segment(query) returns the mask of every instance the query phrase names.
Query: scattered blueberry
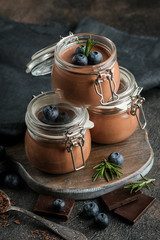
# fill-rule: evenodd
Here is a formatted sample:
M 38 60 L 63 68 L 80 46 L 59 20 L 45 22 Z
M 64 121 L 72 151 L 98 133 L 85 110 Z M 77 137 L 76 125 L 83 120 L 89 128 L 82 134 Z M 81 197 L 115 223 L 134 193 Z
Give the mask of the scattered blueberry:
M 72 58 L 72 62 L 75 66 L 76 65 L 84 66 L 88 64 L 88 60 L 86 56 L 83 54 L 78 54 L 74 55 L 74 57 Z
M 5 147 L 0 145 L 0 162 L 2 159 L 3 161 L 6 155 L 6 152 Z
M 10 188 L 15 188 L 19 186 L 20 184 L 20 178 L 17 174 L 13 173 L 9 173 L 11 174 L 6 174 L 4 178 L 4 184 Z
M 80 46 L 76 48 L 75 54 L 84 54 Z M 86 46 L 84 45 L 82 45 L 82 47 L 85 53 Z
M 71 118 L 67 112 L 60 112 L 58 116 L 55 121 L 57 123 L 65 123 L 70 121 L 71 119 Z
M 117 152 L 113 152 L 109 155 L 108 160 L 108 162 L 110 162 L 120 166 L 123 162 L 124 160 L 124 159 L 123 155 Z
M 91 54 L 88 55 L 88 62 L 91 66 L 92 65 L 98 64 L 102 62 L 103 58 L 101 53 L 97 51 L 93 51 L 89 53 Z
M 84 204 L 83 208 L 83 212 L 85 216 L 90 217 L 88 218 L 95 217 L 97 214 L 98 216 L 99 211 L 99 207 L 98 206 L 95 202 L 91 201 L 92 202 L 88 202 Z
M 95 218 L 95 223 L 97 226 L 98 227 L 102 229 L 106 228 L 109 224 L 109 221 L 108 216 L 104 213 L 99 213 Z
M 61 199 L 56 199 L 55 201 L 54 199 L 53 206 L 54 210 L 57 212 L 61 212 L 65 210 L 66 206 L 65 201 Z
M 42 118 L 41 120 L 45 122 L 46 123 L 51 123 L 58 117 L 59 113 L 59 112 L 58 108 L 54 105 L 48 105 L 44 107 L 43 106 L 42 113 L 43 113 Z

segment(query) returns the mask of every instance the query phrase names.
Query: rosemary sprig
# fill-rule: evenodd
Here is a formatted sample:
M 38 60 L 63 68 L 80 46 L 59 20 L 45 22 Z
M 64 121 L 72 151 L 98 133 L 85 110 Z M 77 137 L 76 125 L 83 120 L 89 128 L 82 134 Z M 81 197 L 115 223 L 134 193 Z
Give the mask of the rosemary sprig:
M 133 191 L 137 192 L 138 191 L 144 187 L 148 189 L 149 191 L 150 189 L 150 188 L 149 184 L 154 182 L 156 180 L 154 179 L 150 179 L 145 177 L 140 174 L 140 175 L 143 180 L 133 182 L 128 185 L 124 186 L 124 188 L 131 188 L 130 193 L 132 194 Z
M 113 163 L 108 162 L 105 158 L 104 161 L 97 165 L 92 168 L 95 169 L 96 169 L 96 173 L 95 173 L 92 178 L 94 182 L 95 181 L 99 178 L 100 178 L 104 177 L 107 182 L 109 182 L 109 174 L 112 180 L 114 179 L 114 175 L 115 175 L 119 178 L 120 178 L 120 174 L 122 174 L 122 172 L 118 170 L 122 168 L 121 167 Z
M 91 35 L 90 35 L 87 41 L 85 51 L 84 50 L 82 46 L 82 45 L 78 39 L 78 42 L 79 44 L 83 53 L 87 58 L 89 54 L 93 48 L 93 47 L 98 43 L 93 40 L 91 40 Z

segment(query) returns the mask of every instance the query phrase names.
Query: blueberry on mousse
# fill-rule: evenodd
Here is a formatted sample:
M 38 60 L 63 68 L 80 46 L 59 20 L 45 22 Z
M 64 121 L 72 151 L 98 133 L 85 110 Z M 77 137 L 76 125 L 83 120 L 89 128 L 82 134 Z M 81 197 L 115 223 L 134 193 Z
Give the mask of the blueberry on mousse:
M 46 105 L 48 106 L 44 106 L 42 110 L 42 114 L 41 121 L 47 124 L 51 124 L 54 123 L 55 119 L 58 117 L 59 113 L 59 112 L 58 108 L 54 105 Z
M 97 43 L 93 40 L 91 38 L 91 34 L 86 43 L 86 45 L 82 45 L 79 40 L 79 42 L 80 46 L 77 47 L 75 51 L 75 54 L 72 59 L 72 64 L 77 65 L 83 66 L 88 65 L 94 65 L 98 64 L 102 62 L 103 58 L 102 54 L 98 51 L 91 51 Z
M 83 212 L 84 216 L 88 217 L 89 218 L 97 216 L 99 212 L 99 208 L 97 204 L 93 201 L 92 201 L 85 203 L 83 207 Z
M 64 123 L 62 124 L 69 122 L 71 118 L 69 114 L 67 112 L 63 111 L 61 112 L 59 112 L 59 114 L 55 121 L 57 123 Z
M 109 155 L 108 160 L 108 162 L 113 163 L 119 166 L 123 163 L 124 159 L 123 155 L 117 152 L 113 152 Z
M 93 51 L 89 53 L 88 58 L 88 63 L 91 65 L 95 65 L 101 63 L 103 59 L 102 54 L 98 51 Z
M 84 54 L 85 56 L 84 52 L 85 54 L 86 46 L 84 45 L 80 45 L 82 46 L 78 46 L 75 51 L 75 55 L 80 54 Z
M 84 66 L 88 64 L 88 60 L 86 56 L 84 54 L 80 53 L 75 55 L 74 55 L 72 59 L 72 64 L 82 66 Z
M 99 213 L 95 218 L 95 223 L 98 228 L 103 229 L 104 229 L 109 225 L 109 221 L 108 216 L 104 213 Z
M 56 199 L 55 201 L 54 199 L 53 206 L 54 210 L 57 212 L 63 212 L 65 210 L 66 206 L 66 204 L 64 200 L 62 199 Z

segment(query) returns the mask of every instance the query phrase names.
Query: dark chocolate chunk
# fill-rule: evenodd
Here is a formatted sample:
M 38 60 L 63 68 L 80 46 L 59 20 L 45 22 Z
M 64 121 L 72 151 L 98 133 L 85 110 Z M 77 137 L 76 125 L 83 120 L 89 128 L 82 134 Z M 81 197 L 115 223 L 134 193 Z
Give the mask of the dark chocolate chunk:
M 142 194 L 141 194 L 137 201 L 135 201 L 131 203 L 125 205 L 116 209 L 114 212 L 119 215 L 133 223 L 135 223 L 147 210 L 153 203 L 155 200 L 155 198 Z
M 107 206 L 109 210 L 112 210 L 119 207 L 129 203 L 138 199 L 141 194 L 141 191 L 135 192 L 137 193 L 133 192 L 134 193 L 130 194 L 130 189 L 123 188 L 119 188 L 102 196 L 101 197 L 104 202 Z
M 63 218 L 63 220 L 68 220 L 69 217 L 73 208 L 75 201 L 76 200 L 66 199 L 62 199 L 65 201 L 66 205 L 64 211 L 58 212 L 55 211 L 53 207 L 53 202 L 58 198 L 56 197 L 44 195 L 39 195 L 39 196 L 33 211 L 37 213 L 40 213 L 52 215 L 61 218 Z

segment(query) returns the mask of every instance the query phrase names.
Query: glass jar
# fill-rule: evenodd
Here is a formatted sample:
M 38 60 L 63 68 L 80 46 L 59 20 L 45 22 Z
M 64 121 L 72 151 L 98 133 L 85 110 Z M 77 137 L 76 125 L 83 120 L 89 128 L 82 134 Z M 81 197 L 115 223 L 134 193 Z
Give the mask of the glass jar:
M 43 93 L 33 98 L 29 104 L 26 113 L 25 120 L 27 127 L 25 138 L 25 151 L 27 156 L 29 160 L 34 166 L 40 170 L 48 173 L 57 174 L 61 174 L 79 170 L 84 167 L 85 167 L 85 163 L 89 156 L 91 149 L 91 141 L 90 130 L 94 125 L 89 119 L 88 111 L 84 108 L 79 108 L 71 106 L 63 102 L 55 93 L 51 92 L 46 92 L 48 93 Z M 42 112 L 43 107 L 49 105 L 55 105 L 58 109 L 60 113 L 66 112 L 69 117 L 65 120 L 54 122 L 53 124 L 49 123 L 45 123 L 42 118 L 43 115 Z
M 94 122 L 94 126 L 91 130 L 91 137 L 93 142 L 104 144 L 111 144 L 120 142 L 126 139 L 133 134 L 136 129 L 139 123 L 140 129 L 144 129 L 146 125 L 146 121 L 142 106 L 145 99 L 139 95 L 142 90 L 142 87 L 138 87 L 134 77 L 131 72 L 124 68 L 120 67 L 120 85 L 119 89 L 117 93 L 119 98 L 116 102 L 112 103 L 111 101 L 108 105 L 104 106 L 99 106 L 95 108 L 89 110 L 90 120 Z
M 94 107 L 100 105 L 105 105 L 108 100 L 112 99 L 112 101 L 117 100 L 117 95 L 116 93 L 118 89 L 120 81 L 120 77 L 119 66 L 117 61 L 117 57 L 116 46 L 112 41 L 105 37 L 93 34 L 81 33 L 77 34 L 71 34 L 68 36 L 61 39 L 57 44 L 53 45 L 41 50 L 33 55 L 31 62 L 27 66 L 27 72 L 31 71 L 33 75 L 43 75 L 52 72 L 52 82 L 54 90 L 59 96 L 70 104 L 81 107 L 88 107 L 86 108 Z M 93 49 L 101 52 L 103 56 L 103 60 L 100 64 L 92 65 L 80 66 L 72 64 L 72 58 L 75 53 L 75 49 L 79 46 L 79 42 L 84 45 L 85 45 L 90 35 L 92 40 L 93 40 L 97 43 Z

